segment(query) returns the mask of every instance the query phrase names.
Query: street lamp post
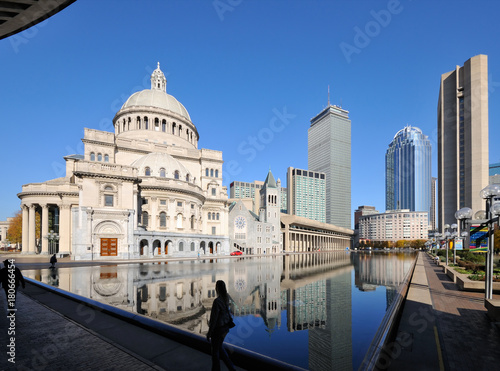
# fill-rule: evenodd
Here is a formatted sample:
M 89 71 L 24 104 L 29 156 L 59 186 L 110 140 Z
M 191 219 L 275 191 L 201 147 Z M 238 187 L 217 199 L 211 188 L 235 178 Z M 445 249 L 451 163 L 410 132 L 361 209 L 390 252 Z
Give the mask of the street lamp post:
M 50 230 L 50 232 L 44 237 L 48 240 L 49 244 L 49 254 L 51 255 L 56 253 L 55 248 L 55 242 L 59 240 L 59 235 L 52 230 Z
M 472 218 L 473 214 L 473 210 L 467 206 L 456 211 L 455 216 L 455 217 L 459 222 L 459 230 L 461 233 L 461 237 L 465 238 L 464 239 L 468 236 L 468 232 L 466 231 L 467 227 L 467 220 L 473 219 Z
M 445 224 L 444 226 L 444 230 L 445 230 L 442 236 L 443 236 L 445 241 L 446 257 L 446 264 L 447 266 L 449 261 L 449 257 L 448 250 L 449 250 L 448 245 L 449 239 L 451 235 L 451 233 L 447 230 L 450 229 L 450 225 L 449 224 Z
M 496 184 L 487 185 L 483 190 L 480 191 L 480 195 L 486 202 L 486 214 L 488 219 L 486 223 L 488 227 L 488 250 L 486 260 L 486 266 L 485 279 L 486 283 L 485 292 L 485 299 L 492 299 L 493 275 L 493 265 L 494 243 L 494 223 L 498 221 L 498 217 L 494 218 L 493 215 L 500 215 L 500 205 L 497 203 L 492 205 L 493 198 L 500 195 L 500 185 Z
M 452 236 L 451 236 L 453 240 L 453 262 L 454 266 L 456 263 L 456 241 L 458 225 L 454 223 L 454 224 L 450 225 L 453 230 Z

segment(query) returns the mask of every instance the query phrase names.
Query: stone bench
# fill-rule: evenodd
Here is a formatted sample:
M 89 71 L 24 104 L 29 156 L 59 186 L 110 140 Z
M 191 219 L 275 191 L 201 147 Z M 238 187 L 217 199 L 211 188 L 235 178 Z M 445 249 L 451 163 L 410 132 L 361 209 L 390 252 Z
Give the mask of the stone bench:
M 500 299 L 486 299 L 485 302 L 485 308 L 487 309 L 488 317 L 490 318 L 492 322 L 500 322 Z

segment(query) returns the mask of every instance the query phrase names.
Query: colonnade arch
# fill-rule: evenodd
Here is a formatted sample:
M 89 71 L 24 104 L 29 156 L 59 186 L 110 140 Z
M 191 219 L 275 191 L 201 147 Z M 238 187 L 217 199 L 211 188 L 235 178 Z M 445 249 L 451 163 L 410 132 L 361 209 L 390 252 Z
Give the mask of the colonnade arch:
M 196 237 L 192 238 L 185 236 L 180 236 L 176 237 L 170 236 L 161 237 L 156 235 L 154 236 L 141 236 L 138 238 L 139 252 L 139 257 L 146 258 L 151 258 L 171 256 L 178 254 L 183 255 L 193 255 L 219 254 L 223 252 L 223 243 L 217 239 L 210 239 L 201 237 L 197 238 Z

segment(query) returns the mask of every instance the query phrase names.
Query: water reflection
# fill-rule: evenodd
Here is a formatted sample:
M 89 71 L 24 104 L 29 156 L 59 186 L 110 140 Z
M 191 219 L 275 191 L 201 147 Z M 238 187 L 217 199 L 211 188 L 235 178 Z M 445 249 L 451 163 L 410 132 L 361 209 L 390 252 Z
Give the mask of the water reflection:
M 208 318 L 215 295 L 215 282 L 220 279 L 227 283 L 228 291 L 233 300 L 236 326 L 227 337 L 227 342 L 312 370 L 350 370 L 358 368 L 382 318 L 412 262 L 412 254 L 374 254 L 334 252 L 311 254 L 299 254 L 261 258 L 222 259 L 49 269 L 26 271 L 26 276 L 101 302 L 163 321 L 204 336 L 208 330 Z M 370 326 L 364 324 L 367 318 L 355 309 L 370 299 Z

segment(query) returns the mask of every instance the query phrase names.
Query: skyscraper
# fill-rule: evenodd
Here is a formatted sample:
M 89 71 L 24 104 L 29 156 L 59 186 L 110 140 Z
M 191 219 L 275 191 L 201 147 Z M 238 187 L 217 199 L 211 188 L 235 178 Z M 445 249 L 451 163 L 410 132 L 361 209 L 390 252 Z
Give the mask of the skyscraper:
M 326 219 L 326 210 L 325 206 L 326 194 L 326 189 L 325 174 L 323 173 L 288 167 L 287 174 L 288 204 L 287 209 L 291 215 L 296 215 L 325 223 Z
M 407 126 L 398 131 L 387 149 L 385 158 L 386 166 L 386 210 L 395 210 L 408 209 L 411 211 L 425 211 L 430 212 L 431 202 L 431 145 L 427 135 L 426 137 L 418 127 Z
M 488 183 L 488 63 L 486 55 L 478 55 L 466 61 L 462 67 L 457 66 L 454 70 L 446 73 L 441 76 L 438 105 L 438 214 L 439 229 L 442 230 L 444 224 L 456 223 L 454 215 L 457 210 L 463 207 L 471 207 L 474 212 L 484 209 L 484 202 L 478 194 Z
M 326 173 L 326 222 L 340 227 L 351 228 L 351 122 L 348 116 L 348 111 L 334 105 L 329 105 L 312 119 L 308 133 L 308 170 Z

